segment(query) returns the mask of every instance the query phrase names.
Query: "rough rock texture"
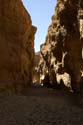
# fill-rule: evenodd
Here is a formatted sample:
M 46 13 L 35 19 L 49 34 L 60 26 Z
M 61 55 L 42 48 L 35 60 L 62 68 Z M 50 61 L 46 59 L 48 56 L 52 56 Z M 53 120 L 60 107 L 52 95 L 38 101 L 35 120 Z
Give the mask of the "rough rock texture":
M 56 80 L 56 73 L 62 74 L 65 72 L 69 73 L 69 74 L 71 77 L 71 84 L 73 89 L 75 89 L 79 88 L 80 82 L 82 76 L 83 66 L 82 52 L 83 34 L 83 1 L 77 0 L 57 0 L 57 4 L 56 6 L 54 15 L 52 17 L 52 22 L 48 29 L 48 32 L 46 38 L 45 43 L 41 45 L 41 56 L 42 56 L 40 61 L 41 61 L 40 67 L 42 67 L 41 69 L 42 75 L 43 73 L 45 77 L 48 71 L 49 74 L 50 80 L 50 82 L 52 82 L 54 84 Z
M 0 0 L 0 90 L 7 90 L 11 89 L 16 88 L 19 92 L 22 87 L 26 86 L 31 83 L 32 77 L 33 60 L 34 58 L 34 35 L 36 31 L 36 27 L 32 26 L 32 23 L 31 18 L 27 11 L 25 9 L 23 5 L 21 0 Z
M 33 84 L 35 85 L 39 84 L 40 76 L 40 74 L 38 70 L 38 66 L 40 59 L 40 52 L 36 52 L 34 58 L 34 62 L 33 75 Z

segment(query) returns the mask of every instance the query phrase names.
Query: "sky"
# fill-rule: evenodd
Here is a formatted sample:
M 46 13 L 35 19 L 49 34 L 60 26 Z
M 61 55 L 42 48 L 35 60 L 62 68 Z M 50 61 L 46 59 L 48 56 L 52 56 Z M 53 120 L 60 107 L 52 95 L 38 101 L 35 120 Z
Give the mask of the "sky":
M 51 23 L 51 18 L 54 13 L 54 10 L 56 3 L 57 0 L 23 0 L 23 3 L 26 9 L 29 13 L 31 17 L 32 21 L 32 24 L 37 27 L 37 31 L 35 37 L 35 50 L 36 52 L 40 50 L 40 45 L 45 42 L 45 38 L 47 33 L 48 27 Z

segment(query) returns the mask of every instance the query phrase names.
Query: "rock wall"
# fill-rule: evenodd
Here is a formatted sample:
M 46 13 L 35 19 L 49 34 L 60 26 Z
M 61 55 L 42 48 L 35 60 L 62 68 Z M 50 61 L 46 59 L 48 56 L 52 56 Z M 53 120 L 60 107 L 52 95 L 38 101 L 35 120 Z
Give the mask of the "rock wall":
M 50 80 L 54 85 L 56 82 L 56 73 L 62 74 L 65 72 L 69 73 L 69 74 L 71 77 L 71 85 L 74 90 L 78 89 L 80 84 L 79 85 L 82 76 L 83 68 L 82 50 L 83 40 L 83 1 L 77 0 L 57 0 L 57 4 L 56 6 L 54 15 L 52 17 L 52 22 L 48 29 L 48 32 L 46 38 L 45 43 L 41 45 L 41 60 L 42 60 L 40 65 L 41 69 L 41 73 L 44 74 L 45 77 L 48 71 L 49 74 Z
M 36 31 L 36 27 L 32 26 L 32 23 L 31 18 L 29 14 L 24 7 L 22 1 L 20 0 L 0 0 L 0 91 L 8 91 L 12 90 L 21 91 L 23 87 L 28 86 L 32 81 L 32 74 L 34 55 L 34 36 Z
M 39 85 L 40 78 L 40 74 L 38 69 L 38 65 L 40 60 L 40 52 L 36 52 L 34 58 L 34 62 L 33 75 L 33 85 Z

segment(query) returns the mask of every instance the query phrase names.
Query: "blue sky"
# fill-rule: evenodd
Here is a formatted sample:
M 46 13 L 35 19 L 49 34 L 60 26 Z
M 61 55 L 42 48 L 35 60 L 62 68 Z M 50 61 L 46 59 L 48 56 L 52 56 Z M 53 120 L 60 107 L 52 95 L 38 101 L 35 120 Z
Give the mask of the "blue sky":
M 36 52 L 40 50 L 40 45 L 45 42 L 45 38 L 47 33 L 48 27 L 51 22 L 51 17 L 54 13 L 54 9 L 56 4 L 56 0 L 23 0 L 23 3 L 25 7 L 28 11 L 31 16 L 32 22 L 33 25 L 37 27 L 37 32 L 35 36 L 35 50 Z

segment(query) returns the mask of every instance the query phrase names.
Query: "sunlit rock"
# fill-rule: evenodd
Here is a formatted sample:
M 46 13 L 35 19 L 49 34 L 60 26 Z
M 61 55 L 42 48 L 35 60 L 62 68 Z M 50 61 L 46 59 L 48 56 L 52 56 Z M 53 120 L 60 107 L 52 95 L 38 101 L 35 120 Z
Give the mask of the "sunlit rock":
M 31 18 L 29 14 L 24 7 L 21 1 L 22 0 L 0 0 L 0 91 L 20 91 L 25 87 L 31 84 L 32 80 L 32 74 L 34 55 L 34 36 L 36 31 L 36 27 L 32 26 L 32 23 Z
M 83 1 L 77 0 L 57 0 L 57 4 L 56 6 L 54 15 L 52 17 L 52 22 L 50 26 L 48 28 L 48 34 L 47 32 L 45 43 L 41 46 L 41 50 L 40 50 L 42 57 L 44 61 L 44 66 L 42 66 L 42 70 L 41 73 L 45 75 L 45 70 L 48 70 L 49 74 L 49 78 L 52 83 L 55 84 L 56 84 L 56 75 L 59 71 L 59 73 L 64 75 L 65 72 L 69 74 L 71 78 L 71 83 L 72 89 L 77 90 L 79 90 L 81 77 L 82 77 L 81 74 L 80 70 L 82 70 L 83 72 L 83 53 L 82 49 L 83 45 Z M 51 71 L 53 71 L 56 73 L 52 75 Z M 54 58 L 54 62 L 52 61 Z M 64 83 L 64 80 L 63 81 Z

